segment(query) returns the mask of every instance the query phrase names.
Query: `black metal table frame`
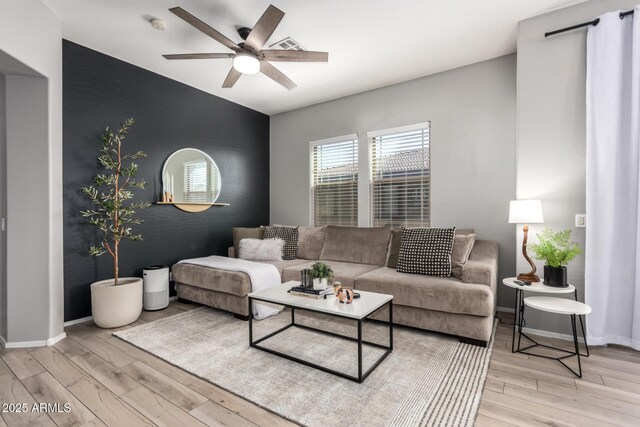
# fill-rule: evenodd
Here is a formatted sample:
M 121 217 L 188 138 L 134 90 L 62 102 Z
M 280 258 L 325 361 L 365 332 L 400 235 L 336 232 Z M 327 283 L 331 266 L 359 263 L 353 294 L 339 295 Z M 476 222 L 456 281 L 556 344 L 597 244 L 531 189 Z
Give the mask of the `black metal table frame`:
M 571 319 L 573 338 L 575 350 L 571 351 L 539 343 L 522 331 L 524 324 L 524 315 L 525 307 L 523 295 L 526 289 L 522 288 L 515 288 L 516 292 L 515 309 L 515 316 L 513 325 L 512 346 L 512 353 L 520 353 L 533 356 L 557 361 L 579 378 L 582 378 L 582 370 L 580 356 L 589 357 L 589 349 L 586 336 L 583 318 L 582 314 L 578 316 L 586 350 L 586 355 L 580 352 L 577 334 L 576 323 L 576 314 L 570 314 Z M 543 347 L 567 354 L 564 356 L 554 357 L 525 351 L 535 347 Z M 577 372 L 563 361 L 572 356 L 577 356 L 578 371 Z M 523 337 L 534 343 L 521 349 L 521 338 Z M 577 289 L 574 289 L 574 300 L 578 301 Z M 516 329 L 518 333 L 517 349 L 515 343 Z
M 253 320 L 252 301 L 274 302 L 252 297 L 248 297 L 249 309 L 249 340 L 250 346 L 314 368 L 326 372 L 360 383 L 362 383 L 369 375 L 393 350 L 393 304 L 391 300 L 361 319 L 353 319 L 337 314 L 301 307 L 295 307 L 287 304 L 277 303 L 279 305 L 283 305 L 291 310 L 291 322 L 287 325 L 276 330 L 254 341 L 253 338 Z M 284 353 L 259 345 L 258 344 L 294 326 L 303 329 L 310 330 L 332 336 L 358 342 L 358 375 L 354 376 Z M 309 311 L 357 321 L 357 338 L 352 337 L 296 323 L 295 322 L 295 310 Z M 388 324 L 389 326 L 389 344 L 388 346 L 364 340 L 362 336 L 362 323 L 372 314 L 386 306 L 388 306 L 389 312 Z M 362 350 L 363 344 L 386 350 L 368 370 L 363 373 L 362 359 Z

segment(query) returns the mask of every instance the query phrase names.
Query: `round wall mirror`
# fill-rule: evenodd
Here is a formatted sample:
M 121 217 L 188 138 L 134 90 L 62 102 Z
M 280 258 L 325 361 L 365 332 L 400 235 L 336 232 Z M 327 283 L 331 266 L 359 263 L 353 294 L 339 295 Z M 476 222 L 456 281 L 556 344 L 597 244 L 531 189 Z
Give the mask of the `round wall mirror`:
M 163 192 L 171 195 L 171 201 L 176 204 L 201 204 L 214 203 L 218 198 L 221 187 L 221 179 L 220 172 L 216 164 L 210 156 L 200 150 L 191 148 L 176 150 L 165 162 L 162 173 Z

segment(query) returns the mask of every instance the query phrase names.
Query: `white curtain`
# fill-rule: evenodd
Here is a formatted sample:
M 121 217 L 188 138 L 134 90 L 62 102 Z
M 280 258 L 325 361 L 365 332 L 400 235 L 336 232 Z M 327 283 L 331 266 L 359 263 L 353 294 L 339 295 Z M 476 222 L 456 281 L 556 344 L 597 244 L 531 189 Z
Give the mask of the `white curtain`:
M 587 161 L 586 194 L 587 206 L 585 300 L 593 309 L 587 319 L 589 344 L 599 345 L 614 343 L 640 349 L 640 269 L 638 265 L 640 254 L 639 154 L 640 136 L 640 5 L 633 14 L 620 19 L 619 11 L 601 15 L 599 25 L 589 27 L 587 41 Z

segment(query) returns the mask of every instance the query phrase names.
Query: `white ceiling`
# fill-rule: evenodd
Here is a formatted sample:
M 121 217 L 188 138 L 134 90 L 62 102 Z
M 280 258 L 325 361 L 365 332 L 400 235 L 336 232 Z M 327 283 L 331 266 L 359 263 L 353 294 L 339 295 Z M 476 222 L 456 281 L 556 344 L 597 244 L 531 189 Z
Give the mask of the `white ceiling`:
M 489 59 L 514 52 L 516 48 L 516 29 L 518 21 L 578 2 L 562 0 L 223 0 L 42 0 L 63 21 L 63 37 L 69 40 L 237 103 L 271 115 Z M 297 88 L 289 91 L 262 74 L 242 76 L 232 89 L 222 89 L 221 85 L 231 66 L 231 59 L 167 61 L 161 55 L 165 53 L 232 52 L 167 11 L 170 7 L 181 6 L 236 42 L 242 41 L 235 30 L 237 26 L 253 26 L 271 2 L 287 14 L 266 45 L 290 36 L 309 50 L 329 51 L 329 63 L 277 63 L 273 64 L 298 84 Z M 148 22 L 153 17 L 164 19 L 168 28 L 164 31 L 154 30 Z

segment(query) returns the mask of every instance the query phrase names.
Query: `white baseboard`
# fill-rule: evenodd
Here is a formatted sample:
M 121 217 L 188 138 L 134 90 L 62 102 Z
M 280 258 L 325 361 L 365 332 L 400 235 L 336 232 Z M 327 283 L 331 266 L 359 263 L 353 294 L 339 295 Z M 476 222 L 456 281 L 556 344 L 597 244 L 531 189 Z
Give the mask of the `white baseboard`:
M 6 348 L 6 342 L 5 338 L 1 335 L 0 336 L 0 345 L 2 348 Z
M 62 332 L 62 333 L 55 337 L 51 338 L 46 341 L 46 345 L 48 346 L 52 346 L 61 340 L 67 337 L 65 332 Z
M 88 316 L 86 317 L 77 319 L 65 322 L 64 322 L 63 326 L 65 327 L 70 326 L 81 323 L 87 322 L 92 320 L 92 316 Z
M 81 323 L 87 322 L 92 320 L 92 316 L 88 316 L 86 317 L 77 319 L 66 322 L 64 322 L 64 327 L 70 326 Z M 179 297 L 175 296 L 174 296 L 169 298 L 169 302 L 177 301 Z
M 4 348 L 11 349 L 19 348 L 42 347 L 51 346 L 58 342 L 66 337 L 66 333 L 63 332 L 59 335 L 55 337 L 44 340 L 29 341 L 17 342 L 6 342 L 4 338 L 0 336 L 0 341 Z
M 524 327 L 523 332 L 534 335 L 550 338 L 558 339 L 566 341 L 573 342 L 573 336 L 567 334 L 563 334 L 547 331 L 535 329 Z M 578 336 L 578 342 L 584 343 L 584 338 Z M 582 333 L 579 330 L 578 334 Z
M 523 332 L 530 334 L 549 338 L 553 338 L 573 342 L 573 336 L 567 334 L 563 334 L 542 330 L 524 327 Z M 497 307 L 497 311 L 500 312 L 511 313 L 511 314 L 515 313 L 515 309 L 506 307 Z M 580 343 L 584 343 L 584 338 L 578 336 L 578 340 Z M 577 332 L 580 334 L 581 332 Z

